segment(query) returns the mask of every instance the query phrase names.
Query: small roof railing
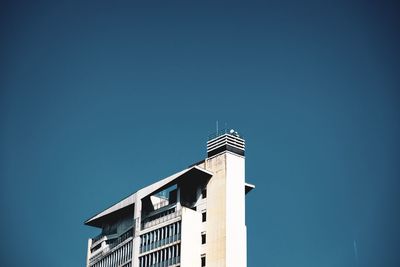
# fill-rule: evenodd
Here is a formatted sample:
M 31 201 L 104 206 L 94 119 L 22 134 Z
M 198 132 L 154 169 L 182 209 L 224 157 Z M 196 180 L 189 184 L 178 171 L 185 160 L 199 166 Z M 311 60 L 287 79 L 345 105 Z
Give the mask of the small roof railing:
M 225 128 L 209 135 L 208 137 L 208 141 L 209 141 L 223 135 L 228 134 L 239 138 L 244 139 L 244 136 L 240 134 L 236 131 L 232 129 Z

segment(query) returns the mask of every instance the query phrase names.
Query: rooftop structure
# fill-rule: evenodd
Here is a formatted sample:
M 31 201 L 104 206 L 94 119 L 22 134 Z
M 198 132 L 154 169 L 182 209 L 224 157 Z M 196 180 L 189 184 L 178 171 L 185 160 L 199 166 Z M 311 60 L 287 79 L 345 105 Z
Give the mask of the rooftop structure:
M 151 267 L 171 266 L 194 267 L 211 266 L 246 267 L 246 259 L 245 195 L 255 187 L 245 182 L 245 143 L 243 138 L 236 132 L 232 130 L 218 133 L 210 138 L 207 144 L 207 158 L 181 171 L 139 190 L 122 200 L 87 220 L 84 224 L 102 229 L 98 236 L 88 239 L 87 267 Z

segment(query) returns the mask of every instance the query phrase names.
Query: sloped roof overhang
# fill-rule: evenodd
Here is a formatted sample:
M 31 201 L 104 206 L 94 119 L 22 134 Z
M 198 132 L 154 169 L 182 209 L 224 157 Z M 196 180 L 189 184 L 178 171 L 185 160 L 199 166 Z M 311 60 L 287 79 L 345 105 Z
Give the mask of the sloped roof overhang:
M 198 182 L 202 182 L 206 179 L 208 180 L 213 174 L 213 173 L 197 166 L 193 166 L 172 175 L 163 179 L 140 190 L 135 193 L 130 195 L 117 203 L 108 208 L 94 216 L 84 222 L 85 225 L 87 225 L 101 228 L 106 222 L 113 218 L 118 214 L 122 212 L 132 212 L 133 216 L 134 206 L 135 202 L 139 201 L 145 197 L 153 194 L 157 192 L 161 191 L 170 186 L 178 183 L 191 177 L 195 179 L 199 179 Z

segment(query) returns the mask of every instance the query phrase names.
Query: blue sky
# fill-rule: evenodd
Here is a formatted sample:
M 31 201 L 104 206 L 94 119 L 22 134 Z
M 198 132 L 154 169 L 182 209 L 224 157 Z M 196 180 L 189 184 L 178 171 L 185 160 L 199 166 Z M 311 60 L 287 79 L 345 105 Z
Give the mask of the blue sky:
M 215 122 L 236 129 L 246 136 L 246 179 L 258 187 L 247 196 L 248 266 L 288 267 L 292 266 L 307 267 L 335 266 L 346 267 L 399 266 L 400 142 L 399 92 L 400 76 L 399 5 L 393 1 L 84 1 L 18 1 L 3 1 L 0 5 L 0 200 L 2 239 L 0 246 L 0 266 L 84 266 L 88 237 L 96 235 L 98 230 L 83 225 L 84 220 L 138 189 L 204 158 L 207 136 L 215 131 Z M 358 263 L 355 255 L 354 242 L 358 251 Z

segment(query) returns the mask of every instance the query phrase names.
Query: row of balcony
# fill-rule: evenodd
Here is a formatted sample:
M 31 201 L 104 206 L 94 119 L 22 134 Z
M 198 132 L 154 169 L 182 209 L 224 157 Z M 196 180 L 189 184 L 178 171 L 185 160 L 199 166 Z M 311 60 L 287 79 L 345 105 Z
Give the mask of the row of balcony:
M 119 235 L 115 234 L 111 235 L 104 235 L 99 239 L 96 242 L 92 243 L 92 244 L 91 248 L 95 251 L 92 251 L 90 261 L 92 262 L 106 254 L 116 247 L 123 243 L 128 239 L 132 237 L 133 237 L 133 226 L 129 228 L 121 234 Z M 103 244 L 103 242 L 108 242 L 108 244 Z M 98 246 L 98 249 L 93 249 Z
M 173 236 L 171 236 L 166 238 L 155 242 L 148 245 L 141 246 L 140 249 L 140 253 L 144 253 L 163 246 L 180 240 L 181 238 L 181 234 L 177 234 Z
M 157 263 L 149 265 L 146 265 L 146 267 L 170 267 L 176 265 L 180 263 L 180 256 L 176 256 L 176 257 L 168 259 L 164 261 Z
M 102 233 L 92 238 L 92 247 L 96 246 L 99 243 L 105 240 L 109 239 L 113 239 L 118 237 L 122 235 L 122 234 L 117 234 L 117 230 L 115 229 L 114 231 L 105 233 Z M 135 225 L 134 221 L 130 226 L 127 227 L 123 234 L 125 233 L 135 226 Z
M 129 262 L 132 258 L 132 245 L 133 243 L 131 237 L 123 242 L 117 245 L 112 246 L 114 247 L 107 246 L 97 254 L 90 258 L 89 265 L 91 267 L 115 267 Z
M 142 225 L 142 230 L 146 229 L 164 222 L 171 220 L 180 216 L 181 216 L 182 213 L 181 210 L 179 210 L 161 217 L 157 218 L 153 220 L 143 222 Z
M 90 258 L 90 263 L 92 263 L 96 261 L 98 259 L 102 258 L 106 256 L 106 254 L 110 254 L 117 250 L 124 245 L 127 243 L 128 243 L 132 240 L 130 238 L 129 240 L 125 240 L 121 243 L 117 244 L 114 243 L 114 244 L 107 245 L 101 249 L 100 249 L 99 253 L 97 253 Z M 123 245 L 122 244 L 123 242 Z M 122 246 L 119 246 L 120 245 Z

